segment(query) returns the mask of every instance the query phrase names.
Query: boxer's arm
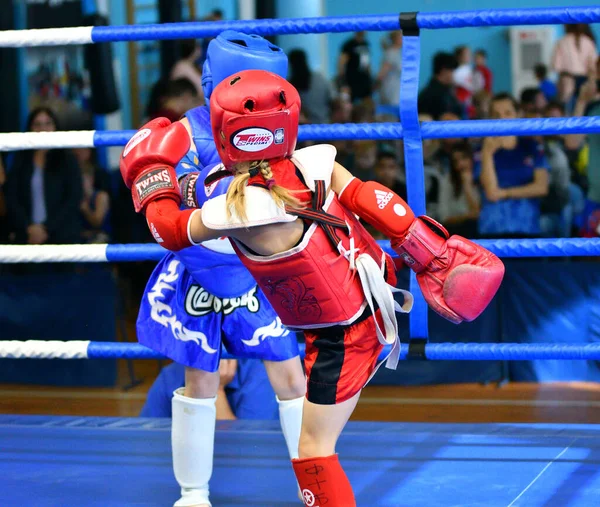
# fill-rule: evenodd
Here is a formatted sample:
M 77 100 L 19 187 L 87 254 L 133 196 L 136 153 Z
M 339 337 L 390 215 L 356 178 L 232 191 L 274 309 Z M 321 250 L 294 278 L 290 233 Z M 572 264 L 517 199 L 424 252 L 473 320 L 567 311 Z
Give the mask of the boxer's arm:
M 372 181 L 364 182 L 354 176 L 340 164 L 335 163 L 331 183 L 332 190 L 337 194 L 341 204 L 377 229 L 389 238 L 396 238 L 402 236 L 408 229 L 415 219 L 414 214 L 406 202 L 391 190 L 382 184 Z
M 164 198 L 149 203 L 146 209 L 146 219 L 151 232 L 157 242 L 166 249 L 172 251 L 178 251 L 211 239 L 219 238 L 223 234 L 206 227 L 202 221 L 202 209 L 194 209 L 180 210 L 179 205 L 172 199 Z
M 480 246 L 459 236 L 454 236 L 448 240 L 448 234 L 442 226 L 428 217 L 417 218 L 403 200 L 386 187 L 374 182 L 364 182 L 354 177 L 341 166 L 336 164 L 332 179 L 332 188 L 337 194 L 342 205 L 371 224 L 390 238 L 392 248 L 409 267 L 418 274 L 417 279 L 427 303 L 436 312 L 452 322 L 472 321 L 486 308 L 498 290 L 504 274 L 504 267 L 497 257 Z

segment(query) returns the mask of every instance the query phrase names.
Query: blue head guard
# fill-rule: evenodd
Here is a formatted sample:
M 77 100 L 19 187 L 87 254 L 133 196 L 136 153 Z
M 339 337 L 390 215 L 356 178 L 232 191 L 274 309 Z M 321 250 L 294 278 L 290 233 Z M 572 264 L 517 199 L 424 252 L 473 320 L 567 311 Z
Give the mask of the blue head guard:
M 231 75 L 244 70 L 265 70 L 279 75 L 283 78 L 287 78 L 288 59 L 283 50 L 262 37 L 257 35 L 250 35 L 230 30 L 225 30 L 209 43 L 205 62 L 203 66 L 202 85 L 205 97 L 208 100 L 214 88 L 223 80 Z

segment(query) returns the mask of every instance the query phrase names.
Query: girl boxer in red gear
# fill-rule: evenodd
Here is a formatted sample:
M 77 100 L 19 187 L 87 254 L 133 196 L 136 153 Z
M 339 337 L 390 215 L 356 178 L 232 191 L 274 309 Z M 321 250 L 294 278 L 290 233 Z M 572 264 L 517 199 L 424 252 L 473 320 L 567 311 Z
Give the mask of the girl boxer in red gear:
M 171 251 L 227 234 L 242 262 L 253 275 L 286 326 L 303 329 L 306 337 L 306 360 L 307 388 L 299 450 L 300 458 L 292 462 L 306 506 L 348 507 L 356 505 L 353 491 L 335 453 L 336 443 L 357 402 L 362 389 L 378 367 L 378 357 L 385 344 L 393 345 L 385 366 L 395 369 L 399 350 L 395 311 L 409 311 L 413 298 L 404 291 L 405 306 L 394 304 L 395 278 L 392 262 L 356 218 L 356 214 L 389 237 L 393 249 L 416 274 L 424 296 L 432 309 L 452 322 L 472 321 L 484 310 L 498 290 L 505 270 L 497 256 L 460 236 L 449 237 L 443 227 L 427 217 L 415 217 L 408 205 L 388 188 L 374 182 L 361 182 L 335 161 L 335 148 L 326 144 L 295 151 L 301 98 L 295 88 L 281 77 L 264 71 L 245 71 L 231 76 L 216 87 L 210 101 L 213 135 L 222 163 L 221 175 L 235 175 L 227 193 L 210 200 L 199 210 L 179 211 L 180 198 L 173 166 L 188 149 L 189 138 L 185 126 L 162 119 L 150 123 L 130 140 L 121 159 L 121 171 L 138 211 L 143 211 L 157 241 Z

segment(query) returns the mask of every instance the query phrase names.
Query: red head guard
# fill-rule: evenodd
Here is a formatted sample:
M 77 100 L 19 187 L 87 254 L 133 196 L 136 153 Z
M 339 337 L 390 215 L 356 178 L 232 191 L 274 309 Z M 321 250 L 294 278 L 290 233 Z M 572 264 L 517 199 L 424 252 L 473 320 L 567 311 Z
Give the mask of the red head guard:
M 280 159 L 291 155 L 295 148 L 297 140 L 299 115 L 301 102 L 297 90 L 283 78 L 270 72 L 258 70 L 247 70 L 232 75 L 221 82 L 213 91 L 210 101 L 210 113 L 213 136 L 219 155 L 225 167 L 229 169 L 236 163 L 244 161 L 267 160 Z

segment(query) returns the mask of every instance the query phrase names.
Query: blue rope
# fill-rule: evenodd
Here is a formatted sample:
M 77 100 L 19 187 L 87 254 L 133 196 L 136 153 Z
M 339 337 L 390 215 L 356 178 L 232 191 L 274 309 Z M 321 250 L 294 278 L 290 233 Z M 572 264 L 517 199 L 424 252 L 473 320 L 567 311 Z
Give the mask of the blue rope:
M 350 16 L 286 19 L 271 19 L 211 22 L 196 22 L 144 25 L 100 26 L 92 28 L 92 42 L 105 42 L 199 38 L 213 37 L 228 29 L 265 36 L 292 34 L 354 32 L 359 31 L 390 31 L 399 29 L 398 14 L 382 15 Z M 423 12 L 418 14 L 417 21 L 421 29 L 435 29 L 492 26 L 561 24 L 578 23 L 600 23 L 600 7 L 569 7 L 564 8 L 518 9 L 504 9 L 440 12 Z
M 574 117 L 572 118 L 552 118 L 501 120 L 472 120 L 425 122 L 421 124 L 421 135 L 422 139 L 443 138 L 454 138 L 520 135 L 545 135 L 595 133 L 600 133 L 600 117 Z M 372 140 L 402 139 L 404 134 L 401 123 L 376 123 L 374 124 L 326 124 L 300 125 L 299 130 L 299 141 L 305 141 L 310 140 L 323 141 L 357 139 Z M 96 131 L 94 135 L 94 146 L 124 146 L 136 131 L 132 130 Z
M 543 257 L 564 257 L 571 256 L 575 257 L 600 256 L 600 238 L 565 238 L 559 239 L 489 240 L 474 240 L 474 241 L 502 258 Z M 166 252 L 159 244 L 108 244 L 106 251 L 107 262 L 154 261 L 162 259 Z M 379 244 L 386 252 L 395 257 L 398 255 L 392 250 L 388 241 L 379 240 Z
M 281 19 L 271 19 L 207 22 L 194 22 L 115 26 L 93 27 L 92 32 L 92 42 L 105 42 L 201 38 L 215 37 L 225 30 L 232 30 L 264 36 L 298 34 L 354 32 L 359 31 L 393 31 L 399 28 L 398 14 L 389 15 L 374 15 Z
M 436 12 L 420 12 L 417 17 L 418 26 L 423 29 L 439 29 L 473 27 L 496 26 L 561 24 L 586 23 L 596 23 L 600 21 L 600 7 L 569 7 L 521 9 L 497 9 L 462 11 Z
M 600 360 L 600 343 L 588 344 L 558 344 L 486 343 L 429 343 L 425 345 L 426 357 L 430 360 L 455 360 L 460 361 L 483 360 Z M 88 359 L 114 359 L 118 358 L 133 359 L 159 359 L 165 357 L 160 354 L 137 343 L 101 342 L 90 342 L 88 349 Z M 404 360 L 408 359 L 408 344 L 402 344 L 400 359 Z M 222 358 L 227 359 L 236 358 L 223 349 Z M 384 360 L 390 348 L 385 348 L 379 358 Z M 301 356 L 304 357 L 305 350 L 303 344 L 299 344 Z

